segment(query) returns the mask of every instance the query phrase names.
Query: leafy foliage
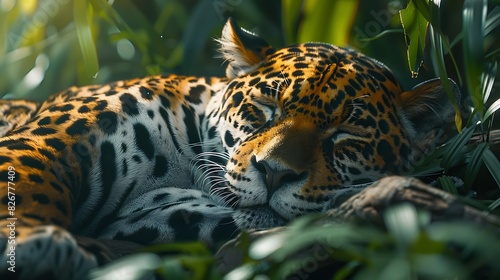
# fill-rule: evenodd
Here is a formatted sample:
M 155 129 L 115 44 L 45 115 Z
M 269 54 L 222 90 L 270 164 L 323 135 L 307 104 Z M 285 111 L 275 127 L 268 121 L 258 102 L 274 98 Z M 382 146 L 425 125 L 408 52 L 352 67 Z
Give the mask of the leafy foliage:
M 441 24 L 441 1 L 425 1 L 415 0 L 410 2 L 406 9 L 413 8 L 414 12 L 427 20 L 427 33 L 405 31 L 413 36 L 410 41 L 424 42 L 427 35 L 430 37 L 430 55 L 435 73 L 444 81 L 448 81 L 448 73 L 445 61 L 445 56 L 449 56 L 453 62 L 454 72 L 458 74 L 458 80 L 467 82 L 463 87 L 466 98 L 465 102 L 472 101 L 473 109 L 467 122 L 468 126 L 462 133 L 449 140 L 446 145 L 437 149 L 418 168 L 420 174 L 442 173 L 444 177 L 459 165 L 465 166 L 465 176 L 461 176 L 464 181 L 465 189 L 462 193 L 473 190 L 474 181 L 483 163 L 493 178 L 496 185 L 500 186 L 497 174 L 500 174 L 500 165 L 498 160 L 489 149 L 489 145 L 485 143 L 466 146 L 474 132 L 478 130 L 484 133 L 488 134 L 493 122 L 492 114 L 495 110 L 498 99 L 484 112 L 494 88 L 494 81 L 497 75 L 497 57 L 494 49 L 490 50 L 485 47 L 485 42 L 497 38 L 490 33 L 500 25 L 499 8 L 495 7 L 488 12 L 488 1 L 464 1 L 462 13 L 462 31 L 456 35 L 456 39 L 450 40 Z M 462 100 L 455 100 L 448 85 L 449 96 L 456 109 L 456 128 L 461 131 L 462 123 L 461 111 L 457 104 Z M 409 53 L 424 52 L 424 45 L 408 44 L 410 65 L 418 64 L 417 58 Z M 450 47 L 457 44 L 462 40 L 463 68 L 456 64 L 456 56 Z M 416 17 L 405 15 L 406 10 L 401 12 L 401 19 L 404 25 L 405 17 Z M 497 199 L 488 207 L 493 210 L 498 204 L 498 194 Z M 452 193 L 458 193 L 448 185 L 444 189 Z M 436 169 L 436 164 L 432 164 L 431 161 L 438 162 L 441 168 Z M 446 184 L 445 179 L 437 181 Z M 464 73 L 465 77 L 461 77 L 459 73 Z
M 285 0 L 282 2 L 283 20 L 287 40 L 287 44 L 314 41 L 322 41 L 331 43 L 337 45 L 346 46 L 349 40 L 350 32 L 357 8 L 359 4 L 359 0 L 346 0 L 322 2 L 317 0 L 309 1 L 301 1 Z M 322 7 L 319 10 L 318 6 Z
M 384 217 L 386 230 L 370 225 L 325 223 L 325 218 L 319 215 L 311 215 L 303 217 L 290 224 L 286 231 L 278 232 L 250 242 L 243 237 L 239 247 L 244 254 L 242 265 L 222 277 L 214 268 L 215 260 L 204 250 L 192 250 L 192 248 L 199 248 L 199 244 L 184 244 L 176 249 L 185 252 L 173 257 L 166 257 L 160 260 L 156 255 L 145 253 L 123 259 L 93 273 L 93 279 L 111 279 L 119 276 L 120 279 L 147 279 L 154 275 L 163 279 L 284 279 L 288 277 L 292 279 L 443 279 L 497 279 L 500 275 L 497 259 L 500 248 L 498 237 L 493 232 L 472 227 L 466 223 L 449 223 L 445 224 L 431 223 L 426 212 L 418 212 L 412 205 L 404 204 L 387 210 Z M 165 245 L 164 250 L 171 252 L 171 245 Z M 122 273 L 125 267 L 129 270 L 129 274 Z

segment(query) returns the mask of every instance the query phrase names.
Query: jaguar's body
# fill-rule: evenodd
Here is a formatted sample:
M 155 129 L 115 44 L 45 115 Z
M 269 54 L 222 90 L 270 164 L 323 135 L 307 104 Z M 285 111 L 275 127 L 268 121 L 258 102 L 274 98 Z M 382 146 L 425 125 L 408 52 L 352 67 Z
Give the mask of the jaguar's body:
M 1 274 L 26 278 L 30 275 L 52 275 L 63 279 L 84 277 L 86 272 L 99 264 L 98 256 L 77 246 L 74 236 L 80 235 L 98 239 L 124 240 L 147 244 L 193 239 L 212 245 L 231 236 L 242 229 L 280 227 L 301 214 L 323 211 L 339 193 L 351 191 L 384 175 L 405 173 L 416 153 L 434 141 L 435 130 L 453 113 L 438 82 L 434 81 L 408 92 L 403 91 L 391 72 L 383 65 L 356 52 L 325 44 L 308 43 L 275 50 L 260 39 L 241 30 L 229 20 L 220 41 L 223 55 L 229 62 L 226 78 L 158 76 L 119 82 L 103 86 L 75 87 L 54 96 L 42 104 L 25 101 L 0 101 L 4 127 L 0 145 L 0 174 L 2 206 L 0 210 L 1 250 L 6 251 L 0 258 Z M 15 251 L 15 273 L 9 271 L 9 252 Z M 15 223 L 15 238 L 8 227 Z M 15 210 L 11 212 L 7 208 L 15 204 Z

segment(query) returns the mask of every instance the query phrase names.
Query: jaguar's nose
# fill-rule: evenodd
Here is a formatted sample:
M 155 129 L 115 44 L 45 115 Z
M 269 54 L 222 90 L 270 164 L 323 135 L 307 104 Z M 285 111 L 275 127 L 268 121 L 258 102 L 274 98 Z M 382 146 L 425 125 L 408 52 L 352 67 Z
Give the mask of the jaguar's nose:
M 276 166 L 272 166 L 268 161 L 264 160 L 257 161 L 256 157 L 252 155 L 251 162 L 252 164 L 259 172 L 265 179 L 266 185 L 269 190 L 269 195 L 273 193 L 282 186 L 287 183 L 296 182 L 302 180 L 306 176 L 306 172 L 298 173 L 290 169 Z

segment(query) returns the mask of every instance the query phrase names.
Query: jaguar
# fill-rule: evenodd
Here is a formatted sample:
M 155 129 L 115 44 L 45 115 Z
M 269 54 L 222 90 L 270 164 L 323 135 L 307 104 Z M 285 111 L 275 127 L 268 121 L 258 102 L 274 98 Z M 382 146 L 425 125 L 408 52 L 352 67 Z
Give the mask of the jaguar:
M 103 263 L 97 251 L 82 247 L 77 241 L 78 236 L 99 240 L 127 241 L 145 245 L 198 239 L 212 248 L 244 229 L 265 229 L 281 226 L 306 213 L 326 211 L 339 196 L 355 192 L 386 175 L 407 173 L 416 158 L 441 139 L 438 132 L 455 114 L 440 80 L 429 80 L 405 92 L 392 72 L 383 64 L 356 51 L 323 43 L 306 43 L 275 49 L 258 36 L 246 31 L 229 18 L 223 29 L 219 42 L 221 55 L 227 63 L 226 77 L 202 77 L 170 75 L 154 76 L 99 85 L 69 88 L 40 103 L 24 100 L 1 100 L 0 179 L 1 189 L 0 230 L 0 271 L 7 278 L 28 279 L 39 275 L 56 279 L 85 279 L 88 272 Z

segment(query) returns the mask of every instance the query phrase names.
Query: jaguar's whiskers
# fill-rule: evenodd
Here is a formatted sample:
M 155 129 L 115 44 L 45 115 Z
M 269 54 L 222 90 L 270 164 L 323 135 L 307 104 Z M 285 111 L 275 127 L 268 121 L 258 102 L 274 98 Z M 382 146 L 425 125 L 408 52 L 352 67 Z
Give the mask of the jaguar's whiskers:
M 221 163 L 215 160 L 220 159 L 220 161 L 224 163 L 229 160 L 229 154 L 220 152 L 203 152 L 196 155 L 191 161 L 191 174 L 196 178 L 195 185 L 199 186 L 201 190 L 207 193 L 212 189 L 215 184 L 214 181 L 218 184 L 225 182 L 224 174 L 226 173 L 226 167 Z
M 219 204 L 225 207 L 235 208 L 238 204 L 238 200 L 235 195 L 227 184 L 223 184 L 227 182 L 225 179 L 223 182 L 217 182 L 211 186 L 210 195 L 213 199 L 219 202 Z

